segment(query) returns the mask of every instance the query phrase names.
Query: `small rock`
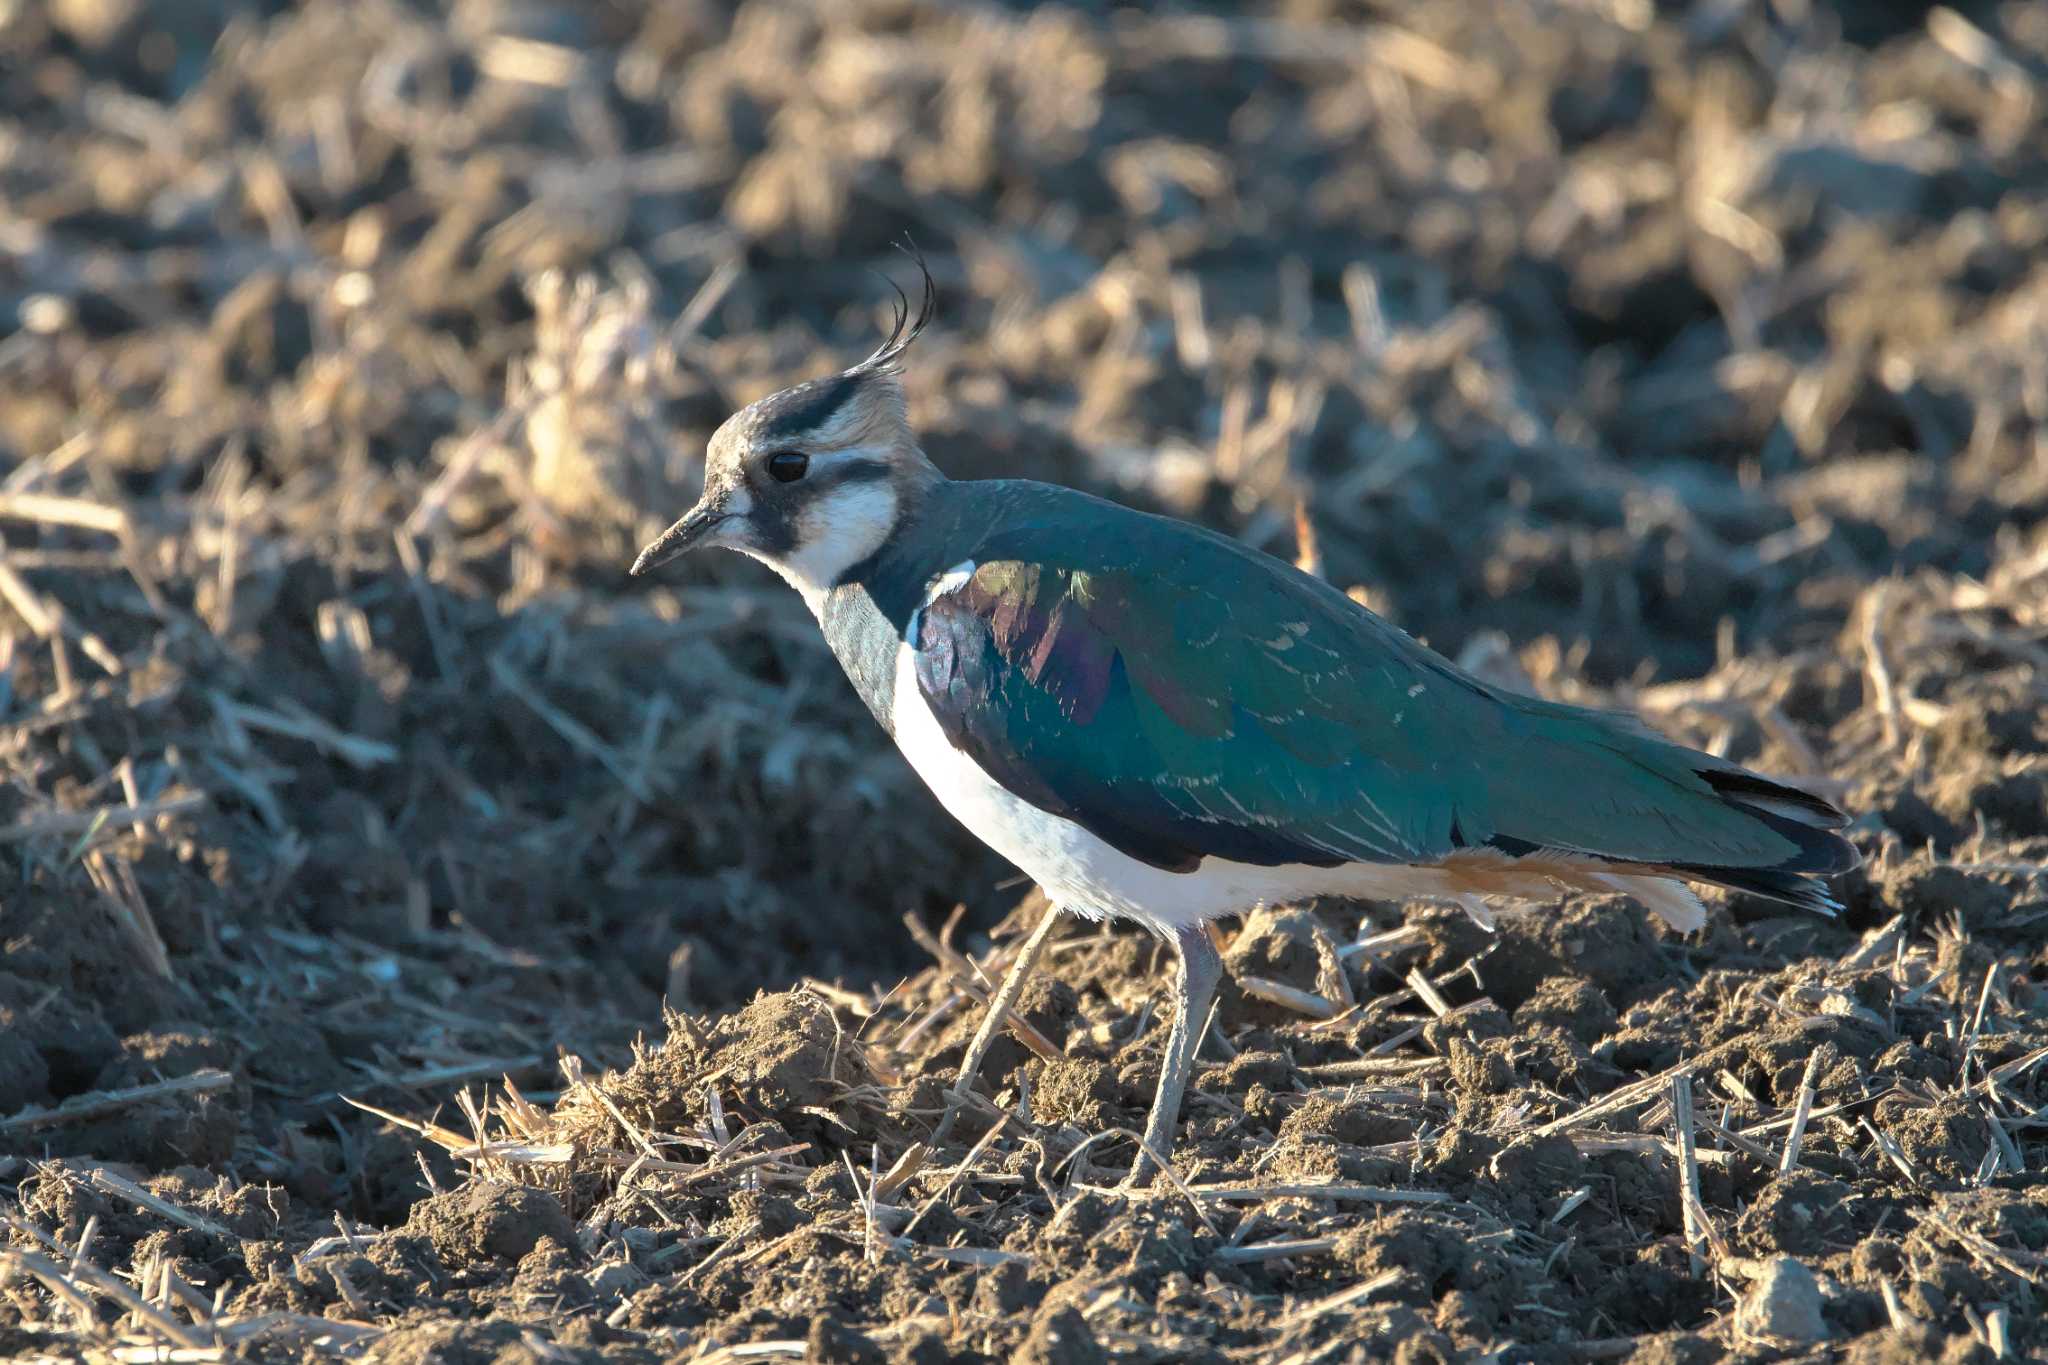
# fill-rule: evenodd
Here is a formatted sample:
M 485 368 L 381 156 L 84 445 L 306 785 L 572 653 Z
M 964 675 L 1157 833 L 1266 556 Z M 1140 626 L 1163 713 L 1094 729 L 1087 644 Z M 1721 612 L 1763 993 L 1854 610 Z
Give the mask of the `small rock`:
M 1738 1309 L 1738 1326 L 1747 1333 L 1783 1341 L 1808 1342 L 1827 1339 L 1829 1332 L 1822 1315 L 1822 1294 L 1816 1277 L 1806 1266 L 1791 1257 L 1778 1257 L 1765 1261 Z
M 594 1298 L 600 1300 L 629 1297 L 648 1282 L 648 1276 L 637 1267 L 624 1261 L 612 1261 L 593 1268 L 585 1274 Z

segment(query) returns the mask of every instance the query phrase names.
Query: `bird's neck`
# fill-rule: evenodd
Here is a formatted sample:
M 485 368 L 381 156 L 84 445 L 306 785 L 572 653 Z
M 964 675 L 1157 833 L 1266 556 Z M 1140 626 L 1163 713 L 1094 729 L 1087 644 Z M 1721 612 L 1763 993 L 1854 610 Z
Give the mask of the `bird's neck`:
M 885 730 L 894 731 L 893 695 L 898 652 L 927 580 L 945 567 L 951 534 L 958 529 L 958 500 L 948 495 L 956 486 L 941 476 L 927 480 L 901 503 L 893 532 L 875 551 L 843 573 L 829 590 L 810 601 L 826 640 L 864 702 Z
M 932 490 L 951 481 L 917 445 L 909 444 L 901 452 L 895 465 L 892 482 L 896 488 L 900 507 L 905 508 L 905 515 L 914 515 L 931 494 Z
M 893 497 L 893 518 L 888 534 L 863 557 L 841 570 L 830 585 L 833 590 L 847 586 L 889 584 L 920 565 L 932 540 L 933 518 L 951 482 L 920 450 L 912 449 L 900 461 L 889 483 Z
M 893 733 L 893 693 L 898 651 L 935 578 L 983 554 L 988 537 L 1012 517 L 1029 516 L 1049 498 L 1060 498 L 1066 491 L 1018 481 L 952 481 L 939 476 L 925 480 L 915 497 L 906 500 L 893 532 L 875 552 L 848 570 L 814 607 L 829 645 L 878 721 Z

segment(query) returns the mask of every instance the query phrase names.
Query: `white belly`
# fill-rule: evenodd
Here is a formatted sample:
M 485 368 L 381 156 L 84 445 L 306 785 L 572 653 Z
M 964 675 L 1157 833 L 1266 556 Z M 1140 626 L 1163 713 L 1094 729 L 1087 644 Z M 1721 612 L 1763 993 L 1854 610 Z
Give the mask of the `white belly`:
M 947 809 L 974 834 L 1033 878 L 1057 906 L 1092 918 L 1113 915 L 1134 919 L 1161 931 L 1251 909 L 1261 904 L 1285 904 L 1325 893 L 1384 899 L 1456 895 L 1436 869 L 1359 863 L 1329 869 L 1299 864 L 1265 867 L 1210 857 L 1192 872 L 1178 873 L 1155 867 L 1124 854 L 1073 821 L 1043 811 L 1004 788 L 949 742 L 918 688 L 913 651 L 905 644 L 898 649 L 893 700 L 894 739 L 910 763 Z

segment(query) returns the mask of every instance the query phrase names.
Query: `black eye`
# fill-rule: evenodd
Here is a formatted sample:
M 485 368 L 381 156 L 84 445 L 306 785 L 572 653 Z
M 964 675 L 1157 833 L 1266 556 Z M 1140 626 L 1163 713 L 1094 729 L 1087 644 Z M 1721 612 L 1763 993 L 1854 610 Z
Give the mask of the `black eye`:
M 771 477 L 779 482 L 788 483 L 794 482 L 804 477 L 808 469 L 809 459 L 806 454 L 794 451 L 782 451 L 769 456 L 766 462 L 766 468 Z

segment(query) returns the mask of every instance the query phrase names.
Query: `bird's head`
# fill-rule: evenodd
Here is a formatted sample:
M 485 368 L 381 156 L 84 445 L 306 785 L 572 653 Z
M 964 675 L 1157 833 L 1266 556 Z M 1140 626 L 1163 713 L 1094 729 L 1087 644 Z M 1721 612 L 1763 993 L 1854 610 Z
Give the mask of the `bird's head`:
M 870 356 L 843 372 L 776 392 L 733 414 L 714 434 L 706 451 L 704 491 L 696 505 L 641 551 L 630 571 L 636 576 L 695 549 L 715 546 L 739 550 L 770 565 L 814 603 L 849 571 L 880 548 L 927 485 L 941 477 L 922 453 L 907 422 L 899 359 L 932 318 L 937 290 L 926 271 L 922 305 L 914 319 L 900 291 L 896 326 Z

